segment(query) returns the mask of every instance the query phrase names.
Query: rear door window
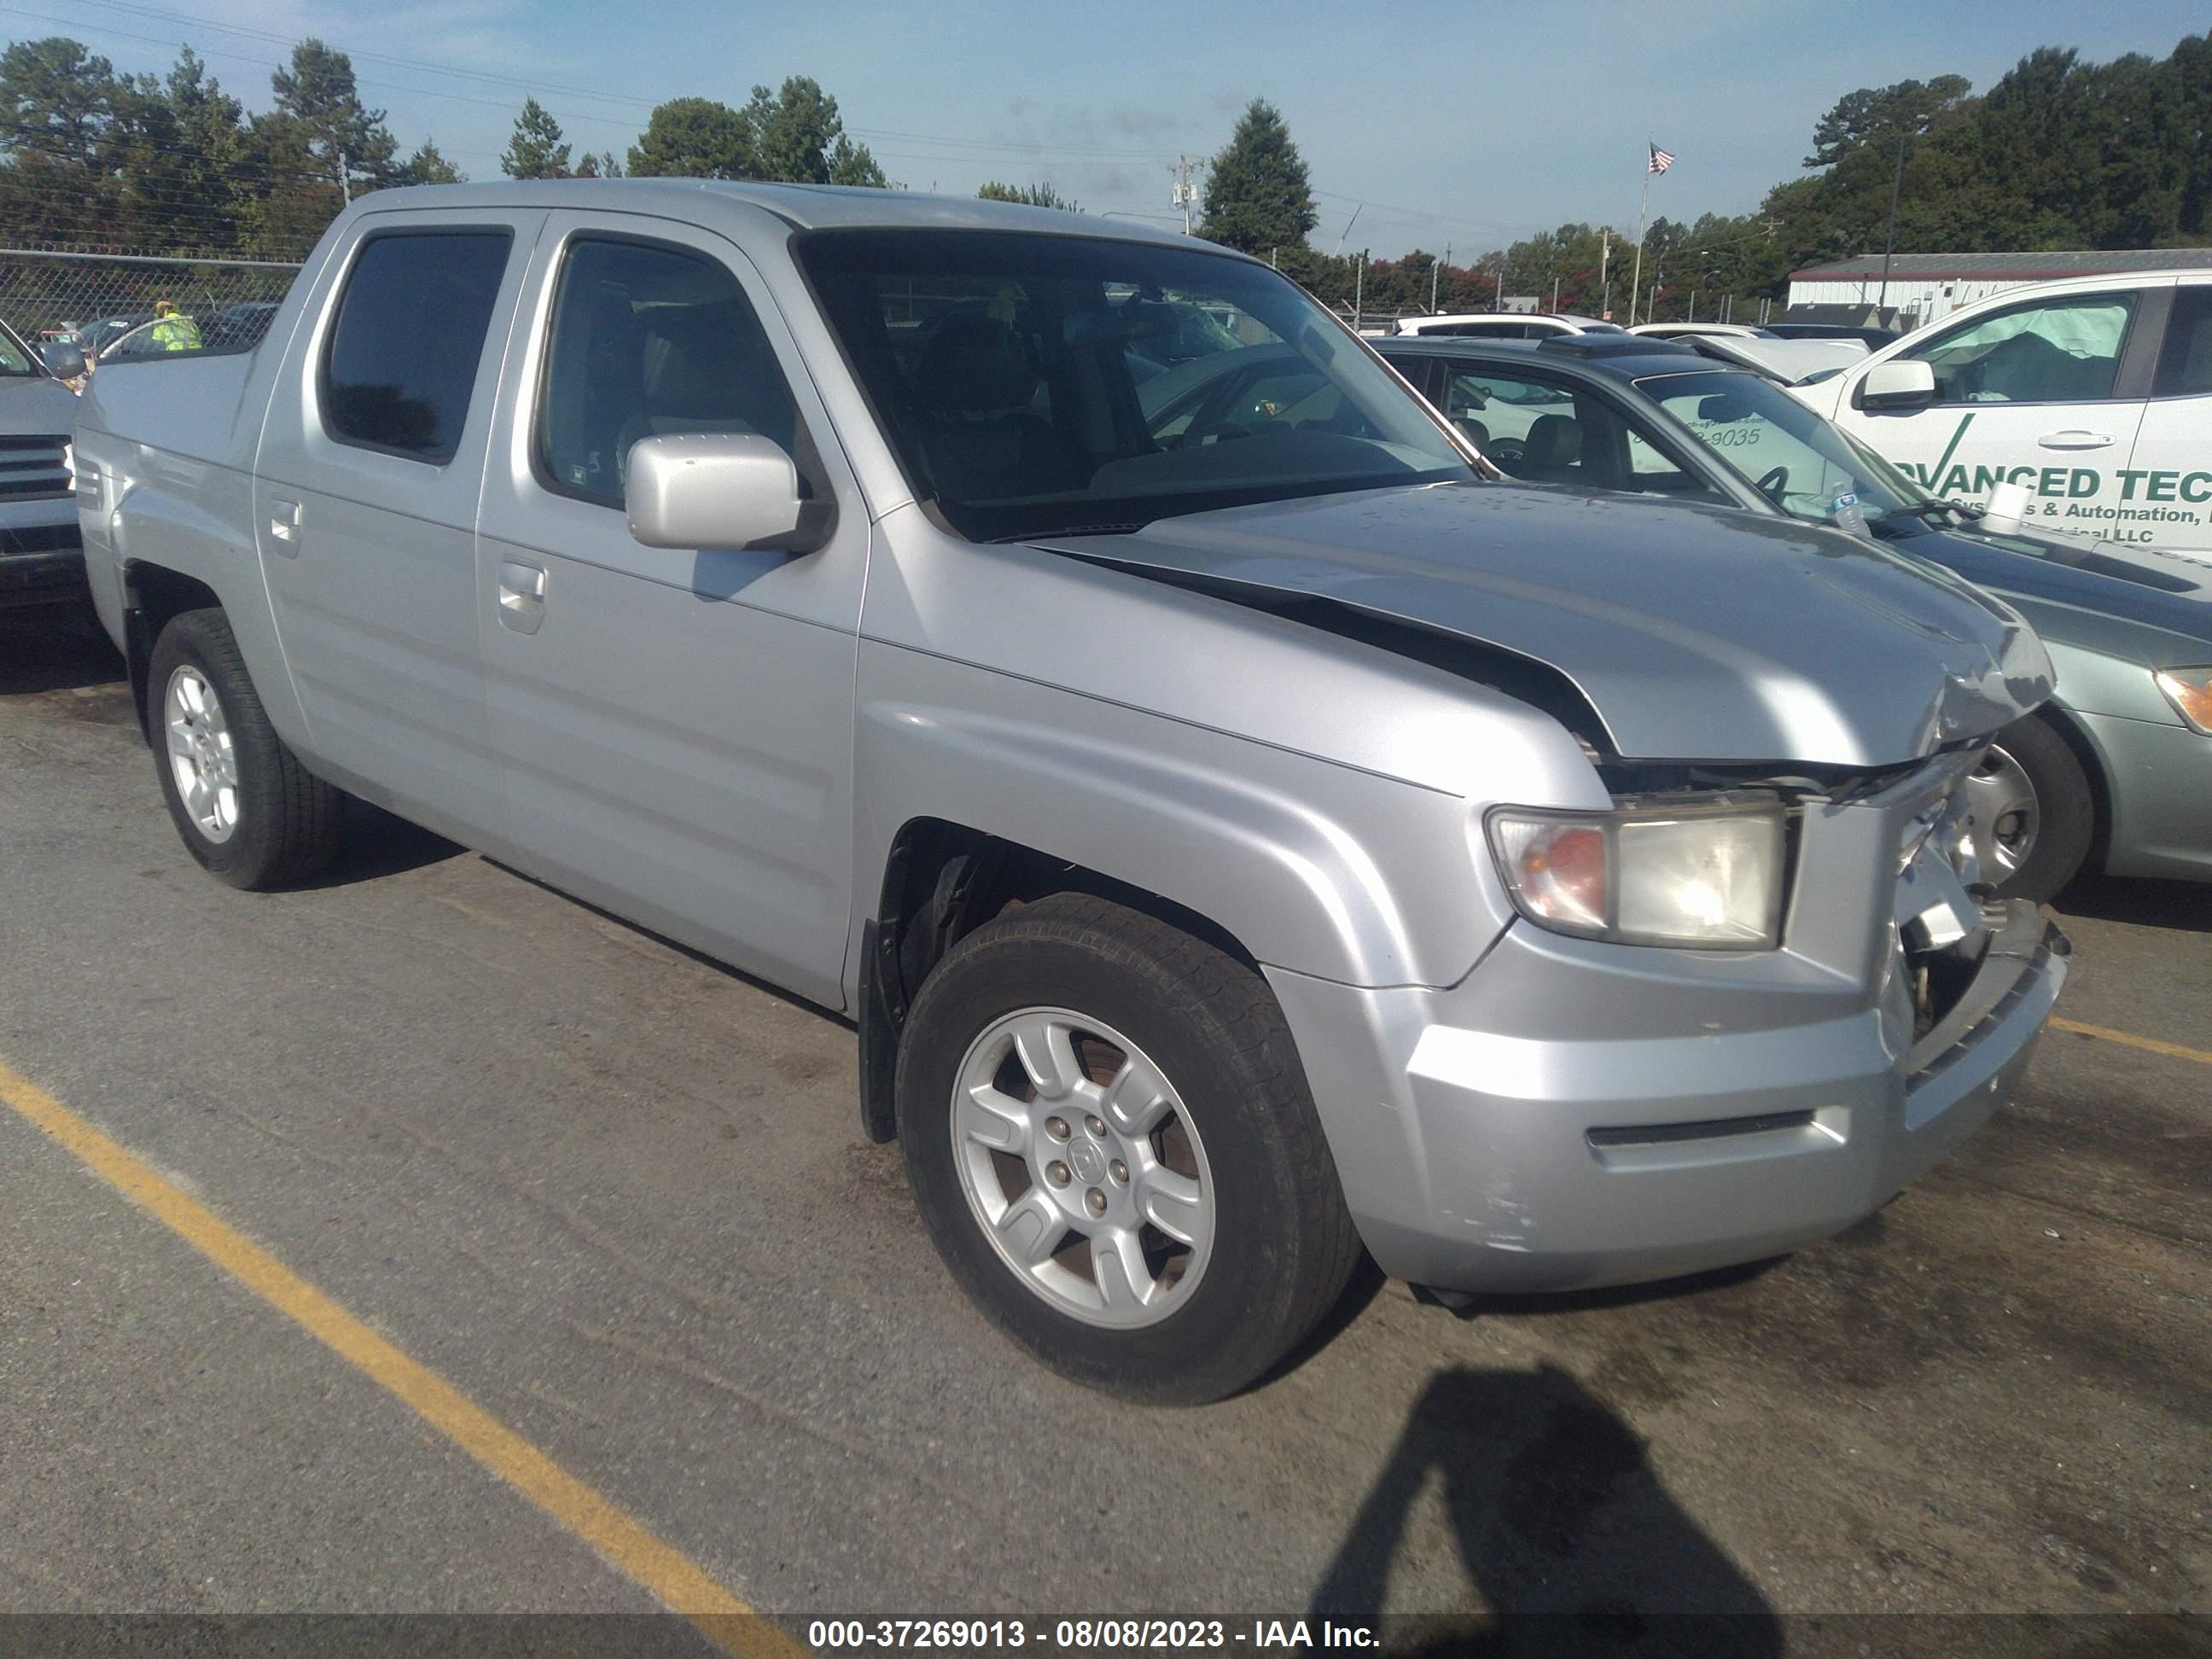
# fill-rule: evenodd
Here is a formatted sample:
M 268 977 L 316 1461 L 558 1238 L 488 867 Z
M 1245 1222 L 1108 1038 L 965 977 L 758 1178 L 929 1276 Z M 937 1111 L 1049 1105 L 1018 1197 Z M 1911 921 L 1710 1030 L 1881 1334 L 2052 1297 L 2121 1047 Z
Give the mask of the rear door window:
M 507 230 L 388 232 L 364 240 L 349 274 L 325 346 L 320 377 L 320 402 L 325 428 L 336 441 L 441 466 L 453 459 L 460 441 L 512 240 Z

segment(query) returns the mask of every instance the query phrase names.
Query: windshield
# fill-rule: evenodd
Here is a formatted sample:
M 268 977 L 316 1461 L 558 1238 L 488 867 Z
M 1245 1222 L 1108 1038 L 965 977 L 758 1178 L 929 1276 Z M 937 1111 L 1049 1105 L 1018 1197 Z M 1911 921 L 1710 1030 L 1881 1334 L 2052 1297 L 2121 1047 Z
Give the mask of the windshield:
M 32 376 L 40 373 L 33 360 L 28 349 L 6 324 L 0 324 L 0 376 Z
M 1299 288 L 1256 263 L 1189 248 L 1036 234 L 921 230 L 810 233 L 798 240 L 797 252 L 913 484 L 959 533 L 981 540 L 1134 527 L 1160 517 L 1319 493 L 1474 477 L 1462 454 L 1426 408 Z
M 1693 433 L 1716 455 L 1747 477 L 1779 508 L 1793 517 L 1817 523 L 1833 523 L 1842 511 L 1854 505 L 1869 519 L 1884 517 L 1929 499 L 1888 465 L 1778 386 L 1753 374 L 1717 371 L 1642 378 L 1635 385 Z

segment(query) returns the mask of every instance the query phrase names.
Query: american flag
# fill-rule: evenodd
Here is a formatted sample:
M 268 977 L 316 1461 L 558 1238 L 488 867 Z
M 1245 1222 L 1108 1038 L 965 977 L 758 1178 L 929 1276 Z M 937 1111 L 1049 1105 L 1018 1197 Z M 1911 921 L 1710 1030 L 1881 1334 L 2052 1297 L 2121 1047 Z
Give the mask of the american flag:
M 1650 151 L 1648 172 L 1652 174 L 1661 174 L 1667 171 L 1676 159 L 1674 154 L 1663 149 L 1648 141 Z

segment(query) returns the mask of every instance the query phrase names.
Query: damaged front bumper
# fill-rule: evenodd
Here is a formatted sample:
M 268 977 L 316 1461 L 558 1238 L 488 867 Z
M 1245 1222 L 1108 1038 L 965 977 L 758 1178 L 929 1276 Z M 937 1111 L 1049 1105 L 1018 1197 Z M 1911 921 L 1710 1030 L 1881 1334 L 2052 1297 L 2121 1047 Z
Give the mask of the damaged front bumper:
M 1270 969 L 1268 974 L 1300 1048 L 1352 1209 L 1372 1255 L 1392 1275 L 1445 1290 L 1540 1291 L 1633 1282 L 1760 1259 L 1843 1231 L 1881 1206 L 1990 1118 L 2020 1079 L 2066 977 L 2069 945 L 2026 901 L 1975 903 L 1939 870 L 1928 826 L 1948 783 L 1922 777 L 1871 800 L 1808 808 L 1784 950 L 1741 956 L 1613 945 L 1560 936 L 1516 921 L 1459 987 L 1358 989 Z M 1878 879 L 1898 898 L 1867 915 Z

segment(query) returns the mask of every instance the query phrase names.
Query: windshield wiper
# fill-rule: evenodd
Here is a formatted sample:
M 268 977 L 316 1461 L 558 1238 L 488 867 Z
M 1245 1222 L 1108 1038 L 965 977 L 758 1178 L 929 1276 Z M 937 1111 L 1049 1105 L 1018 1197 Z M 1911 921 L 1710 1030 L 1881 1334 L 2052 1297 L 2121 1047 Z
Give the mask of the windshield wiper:
M 1984 516 L 1984 510 L 1965 503 L 1946 500 L 1931 499 L 1925 501 L 1901 506 L 1886 516 L 1891 518 L 1911 517 L 1931 520 L 1941 515 L 1948 514 L 1964 522 L 1972 522 Z

